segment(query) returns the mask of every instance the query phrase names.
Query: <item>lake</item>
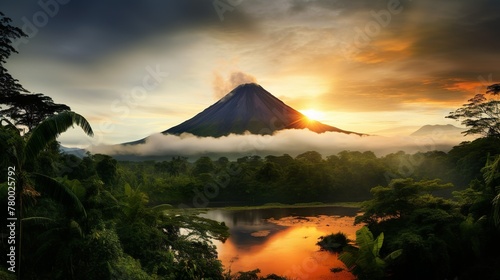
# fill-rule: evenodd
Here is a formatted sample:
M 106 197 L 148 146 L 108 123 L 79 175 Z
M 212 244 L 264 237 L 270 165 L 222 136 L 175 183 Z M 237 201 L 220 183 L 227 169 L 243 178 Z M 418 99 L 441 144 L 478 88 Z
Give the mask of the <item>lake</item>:
M 362 226 L 353 224 L 358 208 L 338 207 L 329 206 L 324 207 L 284 208 L 237 210 L 213 209 L 201 215 L 208 218 L 227 224 L 231 235 L 225 243 L 215 242 L 219 254 L 219 258 L 226 269 L 230 268 L 232 272 L 253 270 L 259 268 L 262 276 L 273 273 L 295 279 L 356 279 L 353 275 L 346 271 L 338 273 L 333 273 L 329 270 L 334 267 L 346 267 L 337 259 L 337 255 L 327 252 L 319 251 L 319 246 L 315 245 L 319 237 L 340 231 L 346 234 L 350 240 L 355 240 L 355 232 Z

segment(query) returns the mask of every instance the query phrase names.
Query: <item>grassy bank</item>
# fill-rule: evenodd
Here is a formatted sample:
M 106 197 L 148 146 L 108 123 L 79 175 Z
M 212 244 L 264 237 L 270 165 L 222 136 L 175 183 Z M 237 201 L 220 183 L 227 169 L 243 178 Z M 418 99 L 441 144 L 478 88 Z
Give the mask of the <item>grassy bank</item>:
M 285 204 L 281 203 L 267 203 L 262 205 L 256 206 L 231 206 L 216 208 L 209 208 L 212 209 L 239 210 L 265 209 L 286 208 L 295 208 L 318 207 L 341 207 L 360 208 L 362 203 L 363 202 L 343 202 L 331 203 L 313 202 L 308 203 Z
M 229 206 L 221 207 L 199 208 L 175 208 L 168 211 L 187 214 L 199 214 L 204 213 L 210 210 L 220 209 L 227 210 L 245 210 L 268 209 L 291 208 L 324 207 L 337 207 L 360 208 L 362 203 L 363 202 L 340 202 L 332 203 L 312 202 L 307 203 L 286 204 L 280 203 L 267 203 L 262 205 L 242 206 Z

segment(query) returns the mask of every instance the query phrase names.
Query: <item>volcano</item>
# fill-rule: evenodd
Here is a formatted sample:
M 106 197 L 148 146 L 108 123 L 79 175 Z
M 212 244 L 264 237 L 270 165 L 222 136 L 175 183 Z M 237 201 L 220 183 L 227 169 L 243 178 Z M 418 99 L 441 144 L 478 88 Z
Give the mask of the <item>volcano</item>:
M 329 131 L 342 133 L 363 135 L 358 133 L 347 131 L 312 120 L 296 110 L 287 105 L 267 91 L 259 85 L 254 83 L 248 83 L 239 85 L 221 99 L 209 107 L 192 118 L 161 133 L 168 134 L 179 135 L 183 133 L 189 133 L 197 136 L 206 137 L 219 137 L 231 134 L 243 134 L 247 132 L 261 135 L 272 134 L 276 131 L 287 129 L 308 129 L 317 133 L 321 133 Z

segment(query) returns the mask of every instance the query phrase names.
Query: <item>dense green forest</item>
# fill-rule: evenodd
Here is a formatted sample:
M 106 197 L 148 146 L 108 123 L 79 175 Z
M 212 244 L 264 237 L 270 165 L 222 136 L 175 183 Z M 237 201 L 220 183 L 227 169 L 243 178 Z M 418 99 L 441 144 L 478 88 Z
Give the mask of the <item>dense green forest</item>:
M 346 240 L 346 236 L 340 232 L 321 238 L 317 244 L 324 250 L 340 252 L 339 258 L 358 279 L 500 279 L 500 156 L 498 152 L 500 132 L 500 114 L 498 96 L 500 92 L 500 84 L 493 84 L 487 88 L 488 99 L 484 94 L 478 94 L 462 107 L 451 113 L 448 117 L 459 120 L 467 127 L 466 134 L 481 134 L 485 136 L 474 141 L 460 144 L 447 153 L 441 153 L 438 161 L 423 161 L 424 176 L 410 176 L 406 178 L 397 178 L 371 189 L 372 198 L 364 202 L 361 208 L 361 214 L 356 217 L 356 223 L 365 224 L 356 234 L 356 240 Z M 333 267 L 332 272 L 343 271 L 341 267 Z
M 321 238 L 318 244 L 324 250 L 340 252 L 339 259 L 345 263 L 348 269 L 360 279 L 500 279 L 500 273 L 500 244 L 499 240 L 500 230 L 500 155 L 490 156 L 485 166 L 478 174 L 480 178 L 474 178 L 466 189 L 454 191 L 451 199 L 432 194 L 442 189 L 454 189 L 452 184 L 444 184 L 439 179 L 417 181 L 411 178 L 393 180 L 388 184 L 375 187 L 370 190 L 374 198 L 363 203 L 362 214 L 356 217 L 356 222 L 365 224 L 356 234 L 356 240 L 345 241 L 346 237 L 341 232 Z M 334 267 L 332 272 L 341 271 L 344 268 Z
M 231 161 L 224 157 L 216 159 L 201 157 L 194 161 L 189 161 L 185 158 L 175 157 L 168 161 L 118 162 L 108 155 L 88 155 L 82 159 L 71 155 L 62 155 L 60 160 L 66 163 L 60 171 L 54 165 L 47 171 L 70 182 L 99 175 L 106 184 L 123 186 L 127 184 L 147 194 L 150 198 L 150 205 L 156 205 L 166 203 L 181 207 L 204 207 L 236 205 L 258 205 L 274 202 L 282 203 L 364 201 L 371 198 L 371 190 L 374 186 L 388 184 L 392 179 L 409 178 L 420 180 L 439 178 L 444 182 L 454 183 L 454 189 L 438 191 L 439 195 L 451 197 L 452 191 L 466 188 L 471 180 L 481 178 L 480 170 L 486 164 L 488 156 L 500 153 L 500 142 L 495 138 L 483 138 L 457 146 L 447 153 L 439 151 L 411 154 L 402 151 L 378 157 L 372 152 L 346 151 L 324 157 L 315 151 L 308 151 L 293 157 L 289 155 L 258 157 L 260 156 L 247 156 Z
M 231 161 L 225 158 L 213 159 L 202 157 L 192 163 L 181 157 L 161 162 L 118 162 L 110 156 L 89 154 L 82 158 L 61 153 L 55 141 L 23 167 L 27 186 L 23 193 L 23 221 L 21 265 L 23 279 L 84 279 L 89 272 L 101 279 L 230 279 L 219 261 L 211 239 L 225 240 L 229 235 L 225 225 L 197 217 L 196 213 L 182 208 L 273 203 L 361 201 L 373 198 L 364 204 L 365 214 L 357 219 L 367 224 L 375 234 L 385 233 L 386 239 L 380 255 L 403 248 L 403 254 L 384 270 L 393 275 L 406 274 L 407 269 L 415 269 L 414 275 L 423 276 L 419 266 L 433 267 L 436 278 L 450 276 L 466 264 L 493 254 L 496 242 L 493 237 L 498 233 L 493 221 L 491 202 L 496 194 L 493 186 L 486 187 L 484 176 L 485 172 L 496 179 L 498 175 L 483 169 L 499 166 L 493 155 L 500 154 L 500 139 L 487 137 L 457 146 L 447 153 L 438 151 L 413 154 L 399 152 L 377 158 L 372 152 L 345 152 L 325 157 L 312 150 L 294 157 L 288 155 L 260 157 L 250 156 Z M 7 206 L 5 171 L 2 175 L 2 202 Z M 2 162 L 2 170 L 6 170 L 16 159 L 10 158 Z M 461 229 L 464 235 L 452 238 Z M 461 260 L 449 260 L 456 256 L 461 256 Z M 439 182 L 428 179 L 443 178 Z M 3 264 L 8 260 L 2 255 Z

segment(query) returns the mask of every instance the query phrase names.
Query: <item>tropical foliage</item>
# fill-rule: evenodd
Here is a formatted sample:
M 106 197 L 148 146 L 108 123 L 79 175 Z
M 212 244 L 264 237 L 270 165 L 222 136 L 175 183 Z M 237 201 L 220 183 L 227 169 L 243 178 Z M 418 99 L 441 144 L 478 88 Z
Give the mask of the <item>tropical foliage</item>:
M 208 158 L 192 159 L 177 157 L 165 161 L 119 162 L 114 164 L 119 175 L 116 180 L 133 185 L 141 185 L 141 189 L 150 196 L 152 204 L 168 203 L 174 205 L 197 206 L 202 207 L 232 205 L 258 205 L 268 203 L 286 203 L 362 201 L 372 198 L 371 188 L 378 185 L 383 186 L 393 179 L 410 178 L 416 181 L 439 177 L 443 183 L 442 187 L 431 191 L 450 198 L 452 191 L 465 189 L 472 179 L 481 179 L 481 170 L 487 162 L 488 154 L 500 154 L 500 140 L 495 138 L 485 138 L 459 145 L 447 153 L 438 151 L 410 154 L 403 152 L 393 153 L 380 157 L 371 152 L 344 151 L 335 155 L 323 156 L 311 150 L 293 157 L 287 154 L 279 156 L 270 155 L 263 158 L 258 156 L 248 156 L 230 160 L 224 157 L 213 159 Z M 89 158 L 72 158 L 67 160 L 85 169 L 84 164 Z M 65 174 L 71 179 L 79 179 L 82 175 L 72 171 Z M 452 190 L 450 183 L 455 186 Z
M 321 250 L 333 252 L 337 253 L 342 251 L 346 246 L 348 246 L 351 241 L 347 238 L 346 234 L 345 234 L 341 232 L 337 232 L 339 233 L 332 234 L 325 236 L 321 236 L 317 239 L 320 240 L 315 244 L 319 246 L 320 246 Z
M 356 275 L 360 280 L 367 279 L 383 279 L 387 276 L 385 273 L 385 269 L 387 262 L 391 261 L 400 256 L 403 250 L 399 249 L 389 254 L 384 258 L 381 257 L 380 252 L 384 242 L 384 235 L 382 232 L 376 239 L 367 227 L 363 227 L 356 232 L 356 246 L 351 246 L 344 248 L 343 253 L 339 255 L 339 259 L 346 265 L 348 269 Z
M 2 145 L 15 161 L 18 177 L 17 181 L 21 217 L 20 242 L 20 278 L 25 279 L 87 279 L 88 274 L 98 279 L 222 279 L 223 269 L 211 240 L 225 240 L 228 236 L 227 227 L 220 223 L 199 217 L 195 212 L 181 213 L 173 211 L 171 205 L 148 206 L 149 197 L 138 189 L 126 184 L 121 187 L 105 185 L 104 181 L 114 182 L 116 168 L 105 168 L 117 163 L 106 156 L 97 156 L 98 162 L 91 159 L 85 161 L 89 176 L 82 180 L 61 177 L 53 178 L 41 173 L 44 165 L 37 164 L 43 158 L 39 155 L 52 156 L 54 163 L 62 163 L 62 157 L 59 151 L 50 150 L 50 145 L 58 135 L 73 125 L 79 125 L 88 135 L 92 135 L 92 128 L 82 116 L 69 111 L 58 114 L 43 121 L 27 135 L 21 136 L 19 131 L 9 122 L 1 128 L 2 134 L 13 138 L 2 137 Z M 52 173 L 59 174 L 67 169 L 54 169 Z M 8 184 L 2 183 L 3 190 Z
M 478 134 L 489 137 L 500 137 L 500 102 L 497 97 L 500 93 L 500 84 L 493 84 L 488 86 L 486 92 L 491 98 L 488 99 L 486 95 L 481 93 L 468 100 L 469 103 L 465 104 L 454 112 L 452 112 L 446 117 L 453 119 L 462 120 L 462 124 L 469 128 L 464 132 L 465 135 L 474 134 Z

